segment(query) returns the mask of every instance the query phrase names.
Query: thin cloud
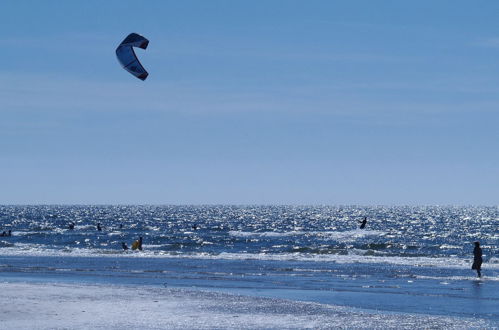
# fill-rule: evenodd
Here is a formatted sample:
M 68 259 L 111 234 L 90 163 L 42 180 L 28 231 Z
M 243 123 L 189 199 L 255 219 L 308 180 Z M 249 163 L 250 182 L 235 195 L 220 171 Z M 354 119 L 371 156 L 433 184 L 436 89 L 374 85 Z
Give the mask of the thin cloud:
M 142 113 L 146 116 L 155 113 L 179 113 L 193 115 L 201 114 L 214 116 L 230 113 L 272 113 L 313 115 L 324 114 L 363 121 L 372 118 L 381 118 L 388 123 L 392 117 L 397 124 L 401 120 L 422 119 L 433 114 L 440 115 L 471 112 L 495 112 L 499 107 L 499 99 L 494 94 L 499 88 L 491 82 L 464 81 L 451 77 L 443 77 L 424 83 L 410 82 L 371 81 L 331 82 L 310 85 L 268 86 L 257 86 L 241 88 L 216 83 L 209 85 L 202 81 L 164 82 L 154 82 L 138 83 L 130 79 L 119 81 L 95 81 L 57 76 L 26 74 L 0 74 L 0 112 L 4 115 L 23 111 L 54 116 L 69 117 L 83 113 L 106 113 L 110 114 L 131 113 Z M 469 93 L 467 100 L 454 100 L 452 96 L 461 93 Z M 441 93 L 449 94 L 445 98 L 440 97 Z M 479 87 L 487 86 L 485 91 Z M 434 99 L 430 94 L 438 96 Z

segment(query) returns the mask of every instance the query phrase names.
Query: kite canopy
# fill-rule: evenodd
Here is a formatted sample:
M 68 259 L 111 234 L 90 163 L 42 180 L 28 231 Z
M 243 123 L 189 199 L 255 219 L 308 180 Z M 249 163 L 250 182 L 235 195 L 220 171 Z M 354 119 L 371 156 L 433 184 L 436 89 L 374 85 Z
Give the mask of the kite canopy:
M 148 47 L 149 40 L 140 35 L 135 33 L 131 33 L 126 37 L 116 49 L 116 53 L 118 60 L 124 69 L 141 80 L 145 80 L 148 76 L 148 72 L 144 68 L 139 61 L 132 47 L 138 47 L 144 49 Z

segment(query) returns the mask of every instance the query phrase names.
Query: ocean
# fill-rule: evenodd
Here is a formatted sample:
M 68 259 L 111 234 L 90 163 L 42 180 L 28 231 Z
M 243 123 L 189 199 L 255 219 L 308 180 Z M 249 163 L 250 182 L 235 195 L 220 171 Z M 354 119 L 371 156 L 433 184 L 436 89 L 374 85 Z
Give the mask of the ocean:
M 429 314 L 486 320 L 499 327 L 499 207 L 478 207 L 320 206 L 130 206 L 126 205 L 108 206 L 55 206 L 0 206 L 0 232 L 11 230 L 12 236 L 0 236 L 0 281 L 119 284 L 147 286 L 151 288 L 184 288 L 257 297 L 268 297 L 335 305 L 387 313 Z M 474 241 L 480 241 L 484 253 L 483 276 L 480 280 L 471 269 Z M 143 250 L 122 250 L 122 241 L 130 247 L 139 237 L 143 237 Z M 365 229 L 359 229 L 359 223 L 366 216 L 368 221 Z M 72 230 L 68 227 L 71 222 L 75 224 Z

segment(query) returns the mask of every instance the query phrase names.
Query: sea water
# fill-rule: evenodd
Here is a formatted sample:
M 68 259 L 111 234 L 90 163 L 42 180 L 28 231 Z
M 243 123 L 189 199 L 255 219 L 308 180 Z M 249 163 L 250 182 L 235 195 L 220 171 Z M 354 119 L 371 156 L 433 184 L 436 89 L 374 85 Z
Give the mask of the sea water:
M 385 312 L 442 315 L 486 319 L 499 325 L 499 207 L 410 207 L 312 206 L 0 206 L 0 232 L 12 230 L 12 237 L 0 237 L 0 280 L 15 281 L 42 281 L 104 283 L 158 287 L 179 287 L 323 303 Z M 483 276 L 480 280 L 471 269 L 474 241 L 480 241 L 484 253 Z M 139 237 L 143 237 L 143 251 L 122 250 L 122 241 L 130 247 Z M 358 223 L 364 216 L 368 219 L 366 228 L 361 230 Z M 72 231 L 68 226 L 72 221 L 76 225 Z M 103 230 L 96 230 L 99 222 Z

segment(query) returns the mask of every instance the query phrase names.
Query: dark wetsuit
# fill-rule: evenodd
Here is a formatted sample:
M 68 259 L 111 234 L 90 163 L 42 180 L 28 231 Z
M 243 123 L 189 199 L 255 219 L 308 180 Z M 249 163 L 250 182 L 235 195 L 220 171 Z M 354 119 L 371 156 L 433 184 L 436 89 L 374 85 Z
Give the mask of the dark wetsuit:
M 361 221 L 358 222 L 361 223 L 360 227 L 358 228 L 363 229 L 364 229 L 366 225 L 367 221 L 367 218 L 365 218 Z
M 477 271 L 478 276 L 481 277 L 481 265 L 483 261 L 482 258 L 482 250 L 479 246 L 475 246 L 474 251 L 473 249 L 474 257 L 474 261 L 472 267 L 472 269 Z

